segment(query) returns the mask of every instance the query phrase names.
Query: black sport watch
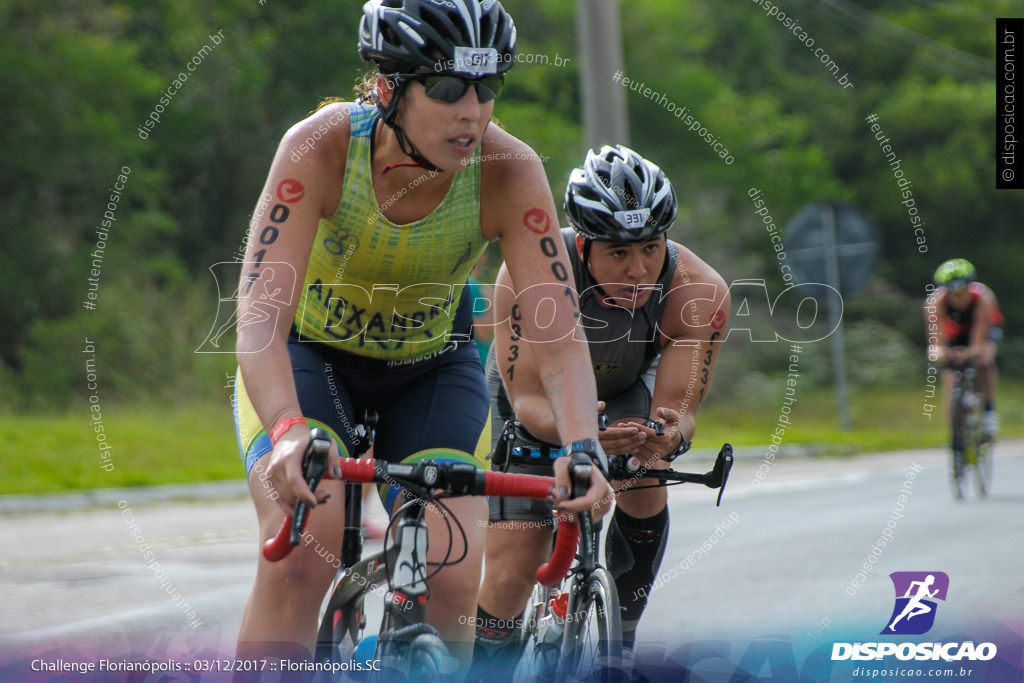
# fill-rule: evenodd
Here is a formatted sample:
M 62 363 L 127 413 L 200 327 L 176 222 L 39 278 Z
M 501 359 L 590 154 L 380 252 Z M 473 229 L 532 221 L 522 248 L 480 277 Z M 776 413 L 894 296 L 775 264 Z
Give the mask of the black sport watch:
M 662 459 L 668 462 L 673 462 L 676 458 L 685 453 L 691 448 L 692 442 L 687 441 L 686 437 L 680 432 L 681 440 L 678 446 L 672 451 L 666 454 Z
M 608 474 L 608 459 L 598 439 L 594 438 L 580 440 L 571 442 L 565 447 L 564 451 L 566 455 L 570 456 L 575 453 L 582 453 L 586 454 L 602 473 L 606 478 Z

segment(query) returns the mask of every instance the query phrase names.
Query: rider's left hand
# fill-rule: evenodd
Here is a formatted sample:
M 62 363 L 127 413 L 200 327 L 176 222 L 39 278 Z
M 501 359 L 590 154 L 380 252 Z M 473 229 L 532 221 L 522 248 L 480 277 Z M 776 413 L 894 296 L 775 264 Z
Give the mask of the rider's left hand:
M 683 437 L 678 426 L 680 415 L 678 411 L 665 407 L 660 407 L 655 411 L 658 419 L 663 423 L 663 436 L 658 436 L 655 430 L 640 423 L 633 422 L 642 432 L 645 436 L 644 442 L 640 445 L 637 455 L 643 467 L 654 467 L 668 454 L 673 452 L 679 445 Z

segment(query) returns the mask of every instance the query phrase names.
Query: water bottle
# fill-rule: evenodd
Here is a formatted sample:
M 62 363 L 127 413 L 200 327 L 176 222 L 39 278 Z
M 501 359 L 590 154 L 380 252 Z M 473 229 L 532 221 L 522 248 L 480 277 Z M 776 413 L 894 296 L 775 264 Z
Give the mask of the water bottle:
M 546 615 L 539 620 L 537 628 L 540 643 L 545 646 L 552 646 L 556 649 L 560 646 L 564 630 L 569 597 L 569 593 L 562 593 L 548 600 L 548 609 Z
M 378 637 L 377 633 L 366 637 L 359 641 L 352 656 L 352 660 L 356 662 L 366 662 L 374 660 Z

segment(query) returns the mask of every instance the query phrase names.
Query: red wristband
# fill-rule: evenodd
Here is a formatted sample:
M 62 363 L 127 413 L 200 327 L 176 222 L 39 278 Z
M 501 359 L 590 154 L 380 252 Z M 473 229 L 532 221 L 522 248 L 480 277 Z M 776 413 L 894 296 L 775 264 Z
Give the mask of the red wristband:
M 302 417 L 292 417 L 282 419 L 275 425 L 270 434 L 270 439 L 272 444 L 276 444 L 285 433 L 293 426 L 299 424 L 306 424 L 306 420 Z

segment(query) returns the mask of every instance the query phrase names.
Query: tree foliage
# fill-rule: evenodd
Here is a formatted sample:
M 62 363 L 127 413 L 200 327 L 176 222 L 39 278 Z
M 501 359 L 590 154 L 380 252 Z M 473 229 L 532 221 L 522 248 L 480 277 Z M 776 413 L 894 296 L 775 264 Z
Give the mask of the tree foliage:
M 8 227 L 0 233 L 0 381 L 14 388 L 0 399 L 0 407 L 55 405 L 84 391 L 78 350 L 89 335 L 103 335 L 109 382 L 126 401 L 142 395 L 176 399 L 221 389 L 221 373 L 233 361 L 195 355 L 219 303 L 209 266 L 234 258 L 276 145 L 284 130 L 328 96 L 347 96 L 365 69 L 355 50 L 361 3 L 154 0 L 150 2 L 0 0 L 0 88 L 6 95 L 0 114 L 0 204 Z M 871 302 L 847 301 L 851 323 L 883 325 L 920 346 L 920 302 L 934 266 L 953 255 L 969 257 L 1002 300 L 1010 338 L 1023 329 L 1024 303 L 1011 296 L 1024 248 L 1017 229 L 1024 206 L 1021 193 L 994 191 L 994 18 L 1015 14 L 1012 1 L 884 3 L 880 0 L 790 0 L 776 5 L 814 41 L 813 48 L 758 2 L 711 3 L 706 0 L 652 0 L 621 5 L 625 73 L 686 110 L 730 152 L 729 165 L 673 111 L 639 92 L 627 92 L 632 145 L 664 166 L 677 188 L 682 207 L 672 236 L 692 246 L 730 279 L 764 277 L 775 291 L 781 287 L 775 254 L 746 194 L 761 188 L 779 227 L 811 202 L 839 199 L 860 205 L 878 227 L 883 249 Z M 495 113 L 502 124 L 541 153 L 557 202 L 568 173 L 583 154 L 575 2 L 506 0 L 519 28 L 520 51 L 536 58 L 515 66 Z M 926 222 L 927 253 L 921 253 L 895 178 L 865 117 L 875 113 L 913 186 L 914 205 Z M 131 171 L 104 241 L 95 311 L 85 309 L 101 226 L 115 180 L 125 166 Z M 813 50 L 821 48 L 840 71 L 835 75 Z M 144 126 L 173 87 L 154 127 Z M 1003 353 L 1023 355 L 1011 342 Z

